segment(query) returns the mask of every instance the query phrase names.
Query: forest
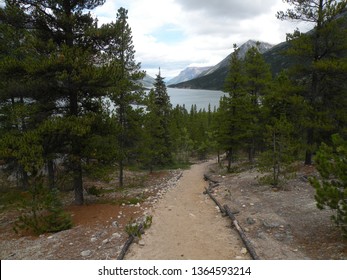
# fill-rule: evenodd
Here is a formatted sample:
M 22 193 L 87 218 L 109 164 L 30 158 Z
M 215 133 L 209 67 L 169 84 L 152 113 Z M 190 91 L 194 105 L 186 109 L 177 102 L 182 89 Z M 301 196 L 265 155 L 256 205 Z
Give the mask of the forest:
M 191 158 L 204 159 L 212 154 L 225 155 L 227 172 L 233 172 L 233 162 L 244 161 L 268 174 L 269 185 L 279 186 L 291 172 L 294 163 L 300 161 L 308 165 L 315 164 L 321 175 L 321 179 L 311 178 L 311 183 L 317 191 L 316 198 L 319 208 L 329 207 L 336 210 L 335 221 L 347 232 L 347 132 L 346 128 L 347 116 L 347 66 L 346 1 L 285 1 L 293 5 L 293 9 L 276 14 L 279 20 L 293 20 L 313 22 L 315 27 L 312 32 L 302 33 L 298 30 L 286 35 L 291 47 L 282 54 L 292 61 L 292 66 L 274 77 L 256 46 L 251 48 L 244 59 L 239 58 L 237 44 L 231 57 L 229 73 L 225 81 L 225 97 L 221 99 L 219 109 L 198 110 L 195 105 L 188 109 L 182 106 L 172 107 L 163 77 L 159 69 L 154 87 L 147 95 L 140 82 L 145 74 L 136 60 L 131 28 L 128 23 L 128 11 L 120 7 L 113 23 L 100 25 L 90 11 L 103 4 L 105 0 L 59 0 L 55 1 L 7 0 L 0 10 L 0 153 L 2 174 L 16 174 L 16 188 L 29 193 L 33 202 L 31 208 L 34 216 L 20 216 L 19 225 L 33 227 L 37 232 L 56 231 L 70 227 L 71 221 L 60 205 L 59 192 L 62 188 L 57 179 L 64 176 L 64 184 L 71 184 L 77 206 L 84 203 L 84 177 L 102 178 L 112 170 L 117 169 L 118 181 L 116 188 L 124 187 L 124 170 L 132 168 L 150 171 L 188 165 Z M 45 225 L 38 224 L 35 216 L 42 208 L 46 209 Z M 6 192 L 10 187 L 3 185 L 0 192 Z

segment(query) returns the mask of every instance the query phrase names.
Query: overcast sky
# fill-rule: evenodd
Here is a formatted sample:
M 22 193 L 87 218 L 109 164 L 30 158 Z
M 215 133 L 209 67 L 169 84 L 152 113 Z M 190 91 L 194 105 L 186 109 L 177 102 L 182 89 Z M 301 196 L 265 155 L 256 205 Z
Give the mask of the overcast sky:
M 154 77 L 158 72 L 160 66 L 164 77 L 175 77 L 180 71 L 189 66 L 212 66 L 216 64 L 232 52 L 233 43 L 240 45 L 250 39 L 258 40 L 275 44 L 285 41 L 286 33 L 291 32 L 297 27 L 297 23 L 291 22 L 283 22 L 276 19 L 276 12 L 287 8 L 281 0 L 107 0 L 104 5 L 94 10 L 93 14 L 99 19 L 99 24 L 115 21 L 118 8 L 123 7 L 128 9 L 129 23 L 133 33 L 133 40 L 136 52 L 136 60 L 142 64 L 142 68 L 150 75 Z M 309 27 L 300 26 L 301 30 Z

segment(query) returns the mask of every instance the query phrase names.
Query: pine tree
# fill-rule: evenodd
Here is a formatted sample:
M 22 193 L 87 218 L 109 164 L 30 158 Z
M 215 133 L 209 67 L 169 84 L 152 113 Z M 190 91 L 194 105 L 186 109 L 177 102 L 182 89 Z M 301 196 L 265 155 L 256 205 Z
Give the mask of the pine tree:
M 328 135 L 335 131 L 340 129 L 345 123 L 346 119 L 341 112 L 346 105 L 346 85 L 345 81 L 342 77 L 346 75 L 346 62 L 344 58 L 346 53 L 347 48 L 346 17 L 341 13 L 345 12 L 347 1 L 319 0 L 300 1 L 290 0 L 285 0 L 294 7 L 286 11 L 278 12 L 277 17 L 282 20 L 294 20 L 312 23 L 314 26 L 313 32 L 302 34 L 298 29 L 292 34 L 288 34 L 287 39 L 292 45 L 287 54 L 297 59 L 297 63 L 294 70 L 294 75 L 303 87 L 302 95 L 309 106 L 309 114 L 306 124 L 306 140 L 307 146 L 306 151 L 305 164 L 312 164 L 312 155 L 317 145 L 325 138 L 324 135 Z
M 296 160 L 301 146 L 301 139 L 300 135 L 302 131 L 302 122 L 304 118 L 305 106 L 303 98 L 298 95 L 298 89 L 293 84 L 285 72 L 281 72 L 275 80 L 271 89 L 263 99 L 262 118 L 264 120 L 264 131 L 263 135 L 264 149 L 259 158 L 259 169 L 262 171 L 272 171 L 272 183 L 275 187 L 285 178 L 290 168 L 290 164 Z
M 315 158 L 318 170 L 320 174 L 321 178 L 314 177 L 310 179 L 310 183 L 316 190 L 315 198 L 317 202 L 317 206 L 319 209 L 323 209 L 327 207 L 331 209 L 335 212 L 331 219 L 340 227 L 347 238 L 347 177 L 346 173 L 347 167 L 347 140 L 336 134 L 332 136 L 332 145 L 322 144 Z
M 136 145 L 136 135 L 139 135 L 134 131 L 139 130 L 140 125 L 137 120 L 141 112 L 133 109 L 132 104 L 143 104 L 143 92 L 139 82 L 143 78 L 145 74 L 141 69 L 141 65 L 135 61 L 135 52 L 132 39 L 132 32 L 128 22 L 128 11 L 123 8 L 119 8 L 117 15 L 117 19 L 115 23 L 108 24 L 101 27 L 104 33 L 108 34 L 107 42 L 105 51 L 107 60 L 110 61 L 111 67 L 113 68 L 112 79 L 113 86 L 110 93 L 110 99 L 114 102 L 116 109 L 116 115 L 119 128 L 117 140 L 119 151 L 118 155 L 119 171 L 119 185 L 123 187 L 123 176 L 124 162 L 127 158 L 129 153 Z
M 234 51 L 231 57 L 229 72 L 225 82 L 225 90 L 229 95 L 221 99 L 217 117 L 219 125 L 219 142 L 222 148 L 227 151 L 228 165 L 228 169 L 230 172 L 231 163 L 235 158 L 236 152 L 245 147 L 245 143 L 250 137 L 249 133 L 251 118 L 251 101 L 250 96 L 246 91 L 246 84 L 244 64 L 239 55 L 239 50 L 235 44 L 234 46 Z
M 165 166 L 172 163 L 172 151 L 173 153 L 170 131 L 171 113 L 172 107 L 164 80 L 159 70 L 154 87 L 149 93 L 147 100 L 147 109 L 145 130 L 147 135 L 147 142 L 145 156 L 147 163 L 151 170 L 155 167 Z
M 193 150 L 193 142 L 190 137 L 190 133 L 189 128 L 190 127 L 189 120 L 189 115 L 187 111 L 184 106 L 177 105 L 171 112 L 170 133 L 172 140 L 173 150 L 175 154 L 175 158 L 174 158 L 176 162 L 184 163 L 188 163 Z
M 110 67 L 106 64 L 99 64 L 104 55 L 100 50 L 103 46 L 104 41 L 96 36 L 97 32 L 96 20 L 86 10 L 95 8 L 105 2 L 101 0 L 77 1 L 64 0 L 50 1 L 6 1 L 6 7 L 20 9 L 25 16 L 24 28 L 31 36 L 30 44 L 24 51 L 25 58 L 31 63 L 25 63 L 25 71 L 20 75 L 29 79 L 30 102 L 22 102 L 26 105 L 30 104 L 35 105 L 35 112 L 29 119 L 26 115 L 25 120 L 32 120 L 33 126 L 25 126 L 31 130 L 35 129 L 41 138 L 40 142 L 43 148 L 42 154 L 46 161 L 52 160 L 59 151 L 68 155 L 69 163 L 69 168 L 72 172 L 75 192 L 75 200 L 77 204 L 83 204 L 82 166 L 84 149 L 86 143 L 87 135 L 93 133 L 91 129 L 94 117 L 102 111 L 100 98 L 108 93 Z M 6 85 L 6 90 L 11 90 L 15 95 L 9 98 L 18 101 L 18 91 Z M 17 26 L 10 17 L 6 16 L 6 26 Z M 62 136 L 61 141 L 51 141 L 56 134 Z M 21 80 L 19 86 L 27 86 Z M 21 57 L 16 53 L 17 58 Z
M 270 88 L 272 82 L 272 78 L 269 65 L 265 61 L 262 55 L 259 51 L 257 46 L 250 48 L 247 52 L 244 60 L 245 76 L 246 82 L 245 89 L 251 100 L 251 108 L 249 112 L 252 118 L 250 122 L 250 126 L 249 130 L 250 136 L 248 143 L 248 147 L 249 161 L 253 163 L 255 156 L 256 148 L 261 146 L 262 138 L 262 132 L 261 113 L 262 105 L 264 97 L 268 92 Z

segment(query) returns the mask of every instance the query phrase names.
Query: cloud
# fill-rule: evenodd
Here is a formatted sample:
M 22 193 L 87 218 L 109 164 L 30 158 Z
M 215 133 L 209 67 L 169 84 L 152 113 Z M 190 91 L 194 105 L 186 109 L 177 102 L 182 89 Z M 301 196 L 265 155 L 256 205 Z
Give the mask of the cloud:
M 260 14 L 265 13 L 269 10 L 269 7 L 272 7 L 279 0 L 246 0 L 238 1 L 216 0 L 212 1 L 208 0 L 176 0 L 181 5 L 183 9 L 196 12 L 201 12 L 205 15 L 216 17 L 224 18 L 243 19 L 253 17 Z
M 296 26 L 292 23 L 282 22 L 276 19 L 275 15 L 277 11 L 287 9 L 281 0 L 153 0 L 107 0 L 103 6 L 97 8 L 93 12 L 98 18 L 100 23 L 115 21 L 118 8 L 123 7 L 128 9 L 129 23 L 132 29 L 134 45 L 136 52 L 136 60 L 142 63 L 142 67 L 151 75 L 156 75 L 160 66 L 164 76 L 171 77 L 176 75 L 187 66 L 195 65 L 206 66 L 215 65 L 230 53 L 234 43 L 239 45 L 250 39 L 269 42 L 274 44 L 285 40 L 285 34 L 294 30 Z

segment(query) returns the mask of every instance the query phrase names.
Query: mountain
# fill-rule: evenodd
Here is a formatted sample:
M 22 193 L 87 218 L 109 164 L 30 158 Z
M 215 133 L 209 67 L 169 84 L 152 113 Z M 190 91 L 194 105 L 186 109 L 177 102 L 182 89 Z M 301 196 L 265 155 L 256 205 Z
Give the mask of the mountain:
M 216 65 L 203 72 L 196 78 L 188 81 L 170 85 L 169 87 L 186 88 L 202 89 L 217 90 L 222 90 L 224 85 L 224 81 L 226 77 L 229 70 L 229 62 L 231 57 L 231 53 L 228 56 Z M 250 40 L 243 44 L 239 47 L 240 51 L 240 57 L 243 58 L 248 50 L 252 47 L 257 45 L 257 41 L 253 40 Z M 275 46 L 268 43 L 260 42 L 258 48 L 261 53 L 265 53 L 272 49 Z
M 191 80 L 199 76 L 200 76 L 200 74 L 206 71 L 212 67 L 210 66 L 208 67 L 189 67 L 180 72 L 179 75 L 173 78 L 167 82 L 167 85 L 176 84 L 190 80 Z
M 146 74 L 144 78 L 142 78 L 144 79 L 140 81 L 140 84 L 145 88 L 149 89 L 153 87 L 155 82 L 155 79 L 147 74 Z
M 229 66 L 229 62 L 231 58 L 231 54 L 228 55 L 228 56 L 219 63 L 213 67 L 210 67 L 210 69 L 202 73 L 199 77 L 207 76 L 207 75 L 211 74 L 219 69 L 226 67 L 228 68 Z M 242 60 L 245 56 L 247 51 L 251 48 L 255 46 L 257 46 L 257 41 L 253 40 L 248 40 L 246 43 L 242 44 L 239 48 L 239 56 Z M 260 53 L 264 53 L 270 49 L 274 46 L 268 43 L 262 42 L 261 41 L 258 47 Z

